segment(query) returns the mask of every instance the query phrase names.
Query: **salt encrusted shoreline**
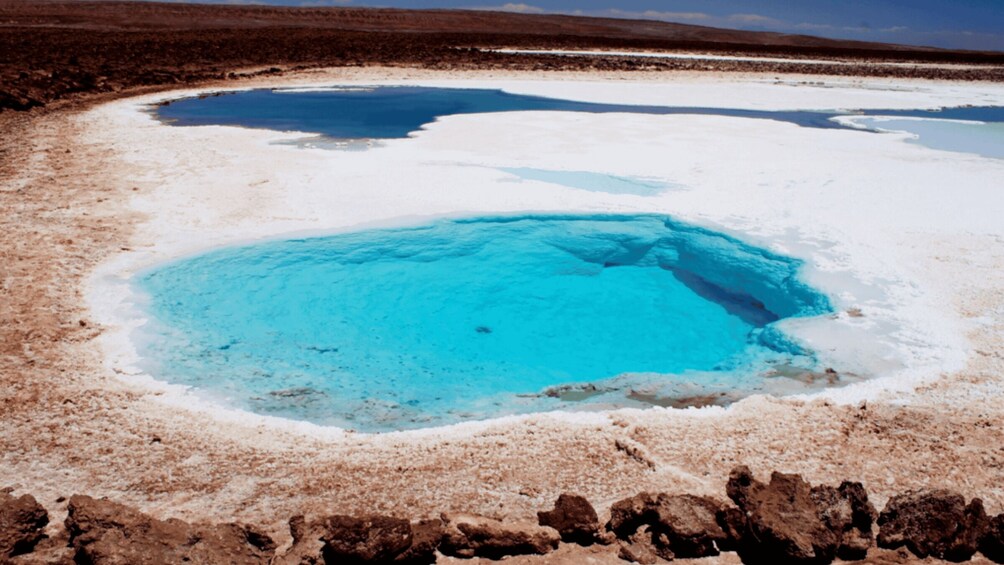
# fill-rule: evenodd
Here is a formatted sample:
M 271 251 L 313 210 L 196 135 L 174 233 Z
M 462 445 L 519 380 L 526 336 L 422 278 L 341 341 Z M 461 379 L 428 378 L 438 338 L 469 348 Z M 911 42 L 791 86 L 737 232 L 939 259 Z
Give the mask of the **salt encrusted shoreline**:
M 914 301 L 939 300 L 914 320 L 945 324 L 918 338 L 949 336 L 948 346 L 918 366 L 943 368 L 902 380 L 897 388 L 880 379 L 810 400 L 752 397 L 727 409 L 622 411 L 586 415 L 544 414 L 400 434 L 369 436 L 275 422 L 210 408 L 192 410 L 191 399 L 161 385 L 114 373 L 128 368 L 128 358 L 105 358 L 96 337 L 110 328 L 96 325 L 82 297 L 100 260 L 105 274 L 139 264 L 113 261 L 139 248 L 148 260 L 253 236 L 380 222 L 356 212 L 410 199 L 398 191 L 370 200 L 348 198 L 344 206 L 325 209 L 322 192 L 297 205 L 334 212 L 323 219 L 281 215 L 288 202 L 269 190 L 297 185 L 293 170 L 322 176 L 326 169 L 287 167 L 316 157 L 316 151 L 265 145 L 278 134 L 218 128 L 191 130 L 159 126 L 135 111 L 136 100 L 123 100 L 80 114 L 53 113 L 30 124 L 31 150 L 16 154 L 19 171 L 4 179 L 4 256 L 9 259 L 3 278 L 15 324 L 3 338 L 2 371 L 4 421 L 0 467 L 17 491 L 33 492 L 56 517 L 66 506 L 56 498 L 78 492 L 107 496 L 161 516 L 261 523 L 281 539 L 288 515 L 326 515 L 334 505 L 349 512 L 390 512 L 420 517 L 445 510 L 524 518 L 569 489 L 602 506 L 640 490 L 713 494 L 734 464 L 747 463 L 759 474 L 775 469 L 800 473 L 815 483 L 860 477 L 879 506 L 891 493 L 935 484 L 984 499 L 991 514 L 1003 509 L 1002 474 L 1001 341 L 1004 293 L 1001 202 L 985 179 L 1000 178 L 1001 164 L 897 143 L 895 136 L 854 137 L 851 147 L 826 146 L 821 170 L 846 173 L 848 180 L 828 179 L 834 192 L 862 182 L 887 189 L 870 201 L 866 193 L 811 193 L 820 200 L 802 221 L 836 225 L 843 219 L 879 239 L 841 243 L 875 255 L 854 267 L 877 277 L 897 255 L 902 275 L 916 276 Z M 669 144 L 685 142 L 699 161 L 683 161 L 631 145 L 652 163 L 677 163 L 685 182 L 705 181 L 661 210 L 776 243 L 780 225 L 760 225 L 769 203 L 759 198 L 736 202 L 729 183 L 770 187 L 771 173 L 798 171 L 798 156 L 781 154 L 765 160 L 766 152 L 796 134 L 802 143 L 824 143 L 822 135 L 771 124 L 739 127 L 728 119 L 678 117 Z M 1001 86 L 923 82 L 819 79 L 823 86 L 798 86 L 800 77 L 780 77 L 781 87 L 762 77 L 631 76 L 631 80 L 662 86 L 672 103 L 709 102 L 711 91 L 758 108 L 787 107 L 775 89 L 811 90 L 813 105 L 861 106 L 868 100 L 943 103 L 1002 103 Z M 552 202 L 541 201 L 533 186 L 523 186 L 509 208 L 483 191 L 466 203 L 453 193 L 416 204 L 410 215 L 436 215 L 438 202 L 455 202 L 456 213 L 527 209 L 568 209 L 565 190 Z M 582 136 L 582 117 L 537 121 L 479 116 L 478 126 L 497 133 L 528 126 L 527 137 L 546 135 L 554 148 Z M 419 80 L 431 84 L 457 78 L 451 74 L 378 69 L 283 78 L 284 85 Z M 470 127 L 467 120 L 450 118 L 419 134 L 428 151 L 458 150 L 450 145 Z M 915 192 L 896 182 L 896 171 L 869 168 L 887 158 L 921 167 Z M 689 133 L 714 126 L 729 140 L 715 156 L 701 155 Z M 615 203 L 600 194 L 580 205 L 585 210 L 650 210 L 650 203 Z M 796 204 L 814 179 L 806 174 L 769 195 Z M 623 77 L 586 75 L 601 97 Z M 255 145 L 279 161 L 248 165 L 244 149 Z M 811 246 L 786 250 L 836 260 L 840 255 Z M 715 158 L 729 163 L 731 174 L 705 176 Z M 567 94 L 567 84 L 553 80 L 534 90 Z M 391 147 L 394 164 L 425 163 Z M 530 144 L 504 148 L 516 160 L 535 150 Z M 864 305 L 865 321 L 897 310 Z M 421 183 L 455 181 L 443 167 Z M 479 81 L 548 77 L 477 74 Z M 591 126 L 612 125 L 602 117 L 589 117 Z M 274 213 L 267 223 L 254 215 L 264 209 Z M 925 210 L 921 218 L 908 216 L 912 205 Z M 582 158 L 607 159 L 592 148 Z M 835 282 L 813 274 L 823 289 Z M 875 224 L 900 206 L 904 213 Z M 940 199 L 930 188 L 951 187 Z M 710 218 L 708 201 L 723 211 Z M 740 152 L 752 140 L 763 147 Z M 636 131 L 659 132 L 635 122 Z M 854 91 L 833 88 L 850 82 Z

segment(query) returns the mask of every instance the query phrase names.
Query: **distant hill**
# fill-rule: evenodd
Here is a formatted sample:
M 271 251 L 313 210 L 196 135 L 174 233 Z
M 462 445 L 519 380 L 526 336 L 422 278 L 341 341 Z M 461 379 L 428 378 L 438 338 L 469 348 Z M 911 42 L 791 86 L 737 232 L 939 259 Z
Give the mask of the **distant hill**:
M 654 21 L 461 10 L 412 10 L 361 8 L 299 8 L 239 5 L 55 0 L 0 0 L 0 108 L 23 110 L 46 105 L 53 101 L 138 88 L 190 84 L 305 68 L 377 65 L 448 69 L 623 71 L 696 71 L 778 73 L 821 75 L 884 76 L 962 80 L 1004 80 L 1004 53 L 969 52 L 827 39 L 801 35 L 730 30 Z M 658 50 L 774 57 L 716 62 L 594 55 L 574 57 L 540 54 L 507 54 L 492 50 L 501 47 L 523 49 Z M 810 66 L 796 60 L 807 56 L 827 60 Z M 926 65 L 875 65 L 890 62 L 925 62 Z
M 830 39 L 804 35 L 734 30 L 667 22 L 561 15 L 462 10 L 417 10 L 334 7 L 312 8 L 207 4 L 105 1 L 0 0 L 0 24 L 11 26 L 55 26 L 109 30 L 198 29 L 276 27 L 305 27 L 357 31 L 488 34 L 517 34 L 527 36 L 563 36 L 685 43 L 895 51 L 937 52 L 941 49 Z

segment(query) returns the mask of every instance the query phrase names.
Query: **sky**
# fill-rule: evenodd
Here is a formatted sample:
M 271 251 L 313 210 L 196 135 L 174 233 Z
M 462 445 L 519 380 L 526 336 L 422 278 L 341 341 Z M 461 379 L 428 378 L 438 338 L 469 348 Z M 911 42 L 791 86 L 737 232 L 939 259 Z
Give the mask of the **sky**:
M 494 0 L 198 0 L 207 2 L 301 5 L 376 6 L 410 8 L 446 8 L 489 9 L 529 13 L 559 13 L 611 17 L 651 19 L 737 29 L 809 34 L 827 37 L 954 48 L 1004 51 L 1004 0 L 520 0 L 513 2 Z

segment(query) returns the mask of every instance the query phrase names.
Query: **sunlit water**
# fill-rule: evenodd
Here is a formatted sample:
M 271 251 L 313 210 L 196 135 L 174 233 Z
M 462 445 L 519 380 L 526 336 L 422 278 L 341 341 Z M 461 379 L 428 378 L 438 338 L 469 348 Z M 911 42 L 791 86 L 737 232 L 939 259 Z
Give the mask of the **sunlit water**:
M 369 431 L 401 429 L 572 406 L 545 393 L 554 385 L 593 383 L 609 389 L 601 401 L 608 406 L 629 404 L 632 383 L 657 379 L 669 385 L 694 382 L 737 390 L 755 391 L 765 369 L 774 364 L 813 366 L 812 358 L 772 328 L 780 318 L 821 314 L 829 309 L 827 299 L 798 280 L 799 262 L 752 247 L 726 236 L 652 216 L 547 216 L 440 221 L 416 228 L 376 230 L 223 249 L 155 268 L 139 277 L 138 286 L 149 298 L 147 308 L 153 319 L 139 336 L 151 373 L 172 382 L 195 386 L 227 404 L 264 413 Z
M 441 221 L 417 228 L 379 230 L 222 249 L 155 268 L 139 277 L 137 286 L 148 298 L 150 321 L 137 336 L 149 372 L 167 381 L 189 385 L 223 403 L 257 412 L 368 431 L 400 430 L 541 410 L 622 407 L 690 395 L 728 395 L 729 399 L 765 390 L 765 375 L 790 375 L 818 370 L 812 355 L 778 329 L 785 318 L 823 314 L 830 309 L 828 299 L 799 281 L 800 263 L 719 234 L 654 216 L 531 216 Z M 317 146 L 362 147 L 353 141 L 405 138 L 442 116 L 507 111 L 561 111 L 599 113 L 690 114 L 776 120 L 811 128 L 848 129 L 834 117 L 853 115 L 870 128 L 912 131 L 917 143 L 1000 158 L 1002 108 L 958 108 L 941 110 L 781 111 L 598 104 L 511 94 L 497 90 L 379 87 L 305 91 L 257 90 L 175 101 L 157 108 L 158 117 L 175 125 L 232 125 L 316 134 Z M 660 179 L 539 168 L 499 167 L 514 182 L 539 182 L 576 189 L 646 197 L 681 187 Z

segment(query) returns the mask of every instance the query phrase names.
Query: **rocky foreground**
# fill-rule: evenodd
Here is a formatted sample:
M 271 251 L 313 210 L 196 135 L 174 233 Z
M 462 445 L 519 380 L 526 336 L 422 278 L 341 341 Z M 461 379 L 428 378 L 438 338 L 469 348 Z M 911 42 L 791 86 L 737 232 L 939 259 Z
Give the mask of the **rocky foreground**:
M 49 528 L 49 514 L 32 496 L 0 492 L 0 563 L 84 563 L 98 565 L 193 563 L 272 564 L 364 564 L 368 563 L 431 564 L 444 557 L 496 560 L 519 555 L 548 555 L 564 544 L 606 547 L 624 561 L 646 564 L 716 556 L 735 551 L 744 564 L 820 564 L 867 559 L 873 549 L 905 549 L 917 557 L 966 562 L 979 552 L 994 562 L 1004 563 L 1004 514 L 989 518 L 979 498 L 968 502 L 960 495 L 944 490 L 910 491 L 891 498 L 882 513 L 877 513 L 861 483 L 844 481 L 840 486 L 810 485 L 798 475 L 774 473 L 768 483 L 757 481 L 746 466 L 733 469 L 725 489 L 731 504 L 703 496 L 642 493 L 612 504 L 605 524 L 587 499 L 573 494 L 561 494 L 552 510 L 538 512 L 537 521 L 508 523 L 477 515 L 451 514 L 418 521 L 383 515 L 354 516 L 333 515 L 312 520 L 297 515 L 288 521 L 293 544 L 280 548 L 261 528 L 239 523 L 200 525 L 174 519 L 159 520 L 121 504 L 79 495 L 70 498 L 63 528 Z

